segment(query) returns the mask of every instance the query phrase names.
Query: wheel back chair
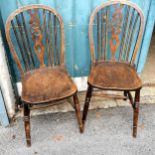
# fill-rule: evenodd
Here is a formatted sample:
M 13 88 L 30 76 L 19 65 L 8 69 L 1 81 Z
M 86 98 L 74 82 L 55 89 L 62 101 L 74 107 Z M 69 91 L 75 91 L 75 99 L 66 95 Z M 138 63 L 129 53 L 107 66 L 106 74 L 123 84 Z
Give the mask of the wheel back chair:
M 133 109 L 133 137 L 136 137 L 137 133 L 137 126 L 139 109 L 140 91 L 142 87 L 142 83 L 136 72 L 135 60 L 140 46 L 144 29 L 144 16 L 141 9 L 138 6 L 131 2 L 122 0 L 123 1 L 117 0 L 119 1 L 111 1 L 107 2 L 102 5 L 97 7 L 92 13 L 90 17 L 89 28 L 89 37 L 91 56 L 91 62 L 92 62 L 90 74 L 88 78 L 88 88 L 85 100 L 82 122 L 83 122 L 83 131 L 84 127 L 90 102 L 92 96 L 106 97 L 110 98 L 125 99 L 123 100 L 129 99 Z M 93 92 L 94 87 L 95 88 L 105 91 L 107 90 L 112 91 L 123 91 L 124 95 L 120 95 L 115 93 L 109 94 Z M 135 92 L 135 99 L 133 99 L 131 91 Z
M 26 138 L 27 146 L 31 146 L 30 127 L 30 110 L 34 107 L 42 107 L 50 105 L 55 105 L 56 101 L 62 100 L 73 96 L 74 105 L 72 106 L 75 108 L 76 114 L 80 129 L 81 132 L 82 128 L 82 120 L 80 116 L 80 106 L 77 95 L 77 88 L 69 76 L 65 67 L 64 56 L 65 47 L 64 38 L 64 25 L 61 17 L 56 11 L 51 8 L 47 6 L 41 5 L 31 5 L 20 8 L 15 11 L 8 17 L 5 28 L 7 40 L 13 57 L 17 65 L 20 72 L 22 85 L 22 92 L 21 99 L 23 104 L 24 110 L 24 118 Z

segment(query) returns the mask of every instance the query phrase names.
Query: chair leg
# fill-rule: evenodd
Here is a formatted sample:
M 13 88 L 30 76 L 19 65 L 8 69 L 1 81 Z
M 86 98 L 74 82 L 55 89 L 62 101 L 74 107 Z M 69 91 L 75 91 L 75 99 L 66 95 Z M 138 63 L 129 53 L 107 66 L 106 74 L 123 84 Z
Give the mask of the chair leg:
M 135 98 L 133 108 L 133 113 L 134 111 L 133 118 L 133 137 L 136 138 L 137 134 L 138 119 L 139 112 L 139 108 L 140 94 L 140 89 L 138 90 L 136 90 L 135 94 Z
M 27 146 L 30 147 L 31 146 L 31 142 L 30 129 L 30 110 L 28 104 L 25 104 L 24 102 L 24 118 L 25 132 Z
M 93 89 L 92 86 L 89 85 L 88 88 L 86 95 L 84 107 L 83 112 L 83 116 L 82 120 L 83 126 L 83 130 L 84 132 L 84 128 L 87 115 L 90 101 L 91 99 Z
M 74 94 L 73 97 L 75 110 L 77 119 L 79 125 L 80 133 L 82 133 L 83 126 L 82 123 L 81 115 L 80 108 L 79 100 L 78 99 L 77 94 Z
M 127 97 L 128 93 L 127 91 L 124 91 L 124 96 Z M 126 101 L 128 99 L 123 99 Z

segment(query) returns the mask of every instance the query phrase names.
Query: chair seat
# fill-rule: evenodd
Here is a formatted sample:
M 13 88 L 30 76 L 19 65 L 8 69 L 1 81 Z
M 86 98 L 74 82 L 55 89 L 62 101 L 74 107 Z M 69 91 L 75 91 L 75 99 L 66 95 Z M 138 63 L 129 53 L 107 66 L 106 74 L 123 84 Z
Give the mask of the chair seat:
M 66 69 L 63 67 L 57 67 L 53 68 L 49 67 L 51 68 L 43 68 L 35 70 L 30 71 L 26 73 L 22 79 L 22 100 L 28 103 L 40 103 L 54 101 L 62 99 L 70 96 L 74 94 L 77 90 L 76 86 L 68 75 Z
M 88 83 L 93 86 L 98 88 L 112 90 L 135 90 L 142 87 L 142 83 L 141 80 L 137 74 L 137 73 L 134 67 L 129 64 L 116 62 L 99 62 L 97 63 L 92 65 L 91 71 L 88 79 Z

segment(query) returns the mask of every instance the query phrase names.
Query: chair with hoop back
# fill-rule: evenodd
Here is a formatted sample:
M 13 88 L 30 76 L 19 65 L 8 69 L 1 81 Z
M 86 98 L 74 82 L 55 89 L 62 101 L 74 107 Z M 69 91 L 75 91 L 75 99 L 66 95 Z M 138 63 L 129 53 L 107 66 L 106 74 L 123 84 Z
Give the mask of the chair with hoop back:
M 31 5 L 29 6 L 22 7 L 16 10 L 9 16 L 7 20 L 5 29 L 6 35 L 10 50 L 19 70 L 22 84 L 22 93 L 21 98 L 24 108 L 24 117 L 25 129 L 27 145 L 30 146 L 31 144 L 30 129 L 30 112 L 31 108 L 35 107 L 42 107 L 50 105 L 56 105 L 57 101 L 73 97 L 73 107 L 75 108 L 76 114 L 80 129 L 81 132 L 82 128 L 82 122 L 80 114 L 80 106 L 77 95 L 77 88 L 69 76 L 65 67 L 64 56 L 65 47 L 64 38 L 64 25 L 61 17 L 56 11 L 51 8 L 47 6 L 41 5 Z
M 85 100 L 82 122 L 83 122 L 83 131 L 84 127 L 90 102 L 92 96 L 106 97 L 110 98 L 125 99 L 123 100 L 129 99 L 133 109 L 133 137 L 136 137 L 137 133 L 137 128 L 139 108 L 140 92 L 141 87 L 142 89 L 142 84 L 141 80 L 137 74 L 135 62 L 137 57 L 138 52 L 141 42 L 144 29 L 144 16 L 141 9 L 138 6 L 131 2 L 122 0 L 123 1 L 118 0 L 107 2 L 97 7 L 92 13 L 90 17 L 89 28 L 89 37 L 91 56 L 91 70 L 88 79 L 88 88 Z M 101 93 L 93 92 L 93 88 L 98 89 L 105 91 L 107 90 L 112 91 L 117 91 L 117 94 Z M 135 98 L 133 99 L 131 92 L 135 92 Z M 123 95 L 119 94 L 118 90 L 119 91 L 123 91 Z

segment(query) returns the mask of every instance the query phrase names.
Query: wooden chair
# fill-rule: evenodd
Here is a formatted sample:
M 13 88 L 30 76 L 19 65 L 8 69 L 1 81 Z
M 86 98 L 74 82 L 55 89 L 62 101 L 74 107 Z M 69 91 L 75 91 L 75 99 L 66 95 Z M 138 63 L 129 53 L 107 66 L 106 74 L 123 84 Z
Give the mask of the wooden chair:
M 144 16 L 141 9 L 136 5 L 128 1 L 120 0 L 106 2 L 102 5 L 97 7 L 93 12 L 90 17 L 89 28 L 89 36 L 91 56 L 92 63 L 91 68 L 90 74 L 88 78 L 88 88 L 85 100 L 85 102 L 82 121 L 84 126 L 86 119 L 90 101 L 92 96 L 96 96 L 122 99 L 126 100 L 128 98 L 133 108 L 133 137 L 136 137 L 137 133 L 137 126 L 139 109 L 140 91 L 142 84 L 141 80 L 138 76 L 136 70 L 135 62 L 137 53 L 140 46 L 144 29 Z M 119 91 L 123 91 L 125 95 L 107 94 L 101 94 L 92 92 L 94 87 L 101 90 Z M 135 92 L 135 99 L 133 100 L 131 92 Z
M 22 85 L 22 92 L 21 99 L 23 103 L 24 107 L 24 115 L 25 129 L 27 145 L 30 146 L 31 144 L 30 129 L 30 109 L 37 106 L 46 106 L 49 104 L 55 105 L 57 103 L 56 101 L 62 100 L 71 97 L 73 97 L 75 112 L 76 110 L 76 115 L 79 125 L 81 132 L 82 128 L 82 121 L 80 115 L 80 106 L 77 95 L 77 88 L 69 76 L 65 67 L 64 56 L 65 47 L 64 40 L 64 25 L 61 17 L 56 11 L 51 8 L 47 6 L 41 5 L 31 5 L 20 8 L 16 10 L 8 17 L 5 28 L 7 40 L 13 57 L 15 61 L 18 66 L 20 72 Z

